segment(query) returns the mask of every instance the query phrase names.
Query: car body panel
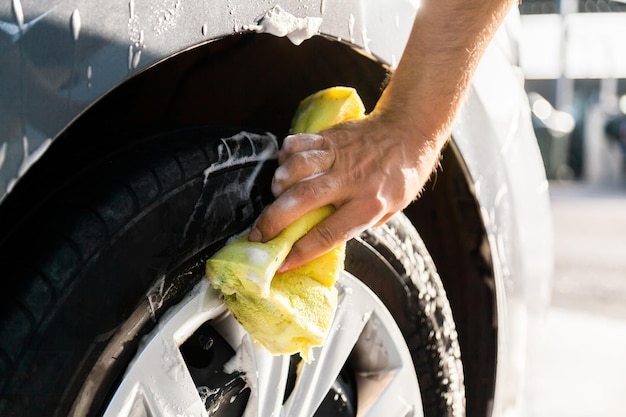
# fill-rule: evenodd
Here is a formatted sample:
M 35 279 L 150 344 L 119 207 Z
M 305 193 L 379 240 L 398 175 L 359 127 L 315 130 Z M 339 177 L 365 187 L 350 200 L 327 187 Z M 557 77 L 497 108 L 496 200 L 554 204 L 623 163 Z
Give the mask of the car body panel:
M 548 186 L 540 154 L 535 142 L 527 98 L 522 85 L 523 80 L 518 69 L 510 64 L 506 52 L 496 40 L 487 51 L 476 74 L 465 106 L 458 116 L 453 133 L 455 142 L 472 177 L 495 267 L 498 320 L 498 358 L 494 407 L 494 415 L 524 415 L 524 375 L 542 317 L 549 302 L 553 265 L 553 237 Z
M 214 40 L 249 30 L 258 30 L 258 18 L 272 9 L 273 3 L 224 0 L 210 2 L 177 0 L 114 0 L 104 3 L 93 0 L 44 1 L 11 0 L 0 5 L 0 181 L 0 202 L 69 124 L 110 91 L 138 73 L 176 54 Z M 496 393 L 493 409 L 495 416 L 520 414 L 523 387 L 520 383 L 527 355 L 529 330 L 547 303 L 552 266 L 552 241 L 547 183 L 532 129 L 530 115 L 521 77 L 514 64 L 515 45 L 511 40 L 515 25 L 513 16 L 500 31 L 481 62 L 466 103 L 456 122 L 453 137 L 471 178 L 481 211 L 496 271 L 498 346 Z M 283 10 L 299 18 L 322 18 L 319 33 L 351 44 L 356 48 L 393 68 L 401 56 L 419 1 L 352 0 L 343 2 L 323 0 L 285 0 L 280 3 Z

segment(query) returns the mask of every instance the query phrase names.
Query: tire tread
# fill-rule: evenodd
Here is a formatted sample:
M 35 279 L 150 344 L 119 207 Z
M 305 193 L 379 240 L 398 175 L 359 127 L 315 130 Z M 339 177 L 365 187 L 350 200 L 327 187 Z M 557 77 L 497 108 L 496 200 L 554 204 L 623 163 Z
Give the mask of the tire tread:
M 47 202 L 26 226 L 7 239 L 0 255 L 0 267 L 5 273 L 5 289 L 0 297 L 0 385 L 0 415 L 12 416 L 11 411 L 16 409 L 15 404 L 7 406 L 7 398 L 15 397 L 16 384 L 14 378 L 24 365 L 24 360 L 37 346 L 57 308 L 80 277 L 82 269 L 99 254 L 103 247 L 109 245 L 146 210 L 193 178 L 201 177 L 208 166 L 219 162 L 217 146 L 232 147 L 232 142 L 217 139 L 213 130 L 195 128 L 174 133 L 178 140 L 171 141 L 171 135 L 163 135 L 149 142 L 148 149 L 140 148 L 107 158 L 104 163 L 54 195 L 46 196 Z M 250 139 L 250 145 L 227 149 L 227 153 L 232 159 L 234 165 L 224 165 L 223 172 L 240 165 L 237 160 L 258 163 L 269 154 L 277 155 L 277 144 L 274 135 L 267 134 L 256 142 Z

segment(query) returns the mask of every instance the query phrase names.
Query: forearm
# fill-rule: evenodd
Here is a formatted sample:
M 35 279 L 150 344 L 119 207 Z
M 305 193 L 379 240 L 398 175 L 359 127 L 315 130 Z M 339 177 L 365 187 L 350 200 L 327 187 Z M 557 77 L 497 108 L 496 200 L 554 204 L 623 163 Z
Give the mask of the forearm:
M 424 0 L 417 13 L 412 31 L 402 58 L 388 86 L 380 100 L 376 110 L 394 114 L 396 118 L 410 124 L 405 127 L 420 136 L 417 140 L 421 142 L 426 141 L 440 149 L 447 138 L 455 116 L 469 87 L 472 76 L 485 49 L 508 12 L 517 0 Z

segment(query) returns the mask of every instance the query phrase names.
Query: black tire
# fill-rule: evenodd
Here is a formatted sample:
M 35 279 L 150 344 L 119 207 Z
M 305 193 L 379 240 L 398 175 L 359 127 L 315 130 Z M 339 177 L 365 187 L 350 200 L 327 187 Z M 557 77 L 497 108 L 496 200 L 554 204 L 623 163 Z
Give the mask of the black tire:
M 277 148 L 276 140 L 271 134 L 218 134 L 211 130 L 195 129 L 164 134 L 141 142 L 142 146 L 108 158 L 51 197 L 8 238 L 0 253 L 3 290 L 0 296 L 0 416 L 33 416 L 98 415 L 136 350 L 141 337 L 153 329 L 167 308 L 179 301 L 202 276 L 204 261 L 230 237 L 248 227 L 271 200 L 270 188 Z M 406 219 L 398 216 L 387 226 L 367 232 L 350 244 L 346 268 L 373 288 L 394 315 L 412 351 L 427 416 L 462 415 L 464 403 L 462 370 L 454 325 L 441 283 L 417 233 Z M 80 412 L 76 411 L 76 398 L 81 396 Z
M 396 214 L 385 225 L 367 230 L 359 237 L 349 242 L 346 261 L 346 269 L 356 276 L 373 290 L 390 311 L 403 334 L 411 352 L 420 387 L 425 416 L 465 416 L 465 398 L 464 377 L 459 344 L 451 309 L 443 285 L 425 246 L 411 222 L 402 214 Z

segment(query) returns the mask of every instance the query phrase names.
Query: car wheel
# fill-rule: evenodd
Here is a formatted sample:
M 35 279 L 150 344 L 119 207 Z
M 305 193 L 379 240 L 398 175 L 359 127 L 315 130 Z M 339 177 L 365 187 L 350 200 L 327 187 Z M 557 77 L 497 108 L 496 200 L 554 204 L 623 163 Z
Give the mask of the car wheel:
M 271 356 L 248 337 L 204 278 L 204 261 L 231 237 L 245 230 L 271 200 L 270 183 L 276 165 L 277 141 L 271 134 L 221 132 L 198 128 L 167 133 L 141 141 L 139 146 L 106 158 L 42 200 L 37 209 L 25 210 L 24 221 L 15 227 L 0 253 L 4 290 L 0 296 L 0 414 L 4 416 L 172 416 L 179 415 L 244 416 L 464 415 L 463 373 L 452 315 L 441 284 L 422 242 L 409 221 L 399 214 L 384 226 L 367 231 L 349 243 L 345 271 L 337 283 L 341 301 L 326 345 L 315 350 L 315 361 L 306 365 L 296 357 Z

